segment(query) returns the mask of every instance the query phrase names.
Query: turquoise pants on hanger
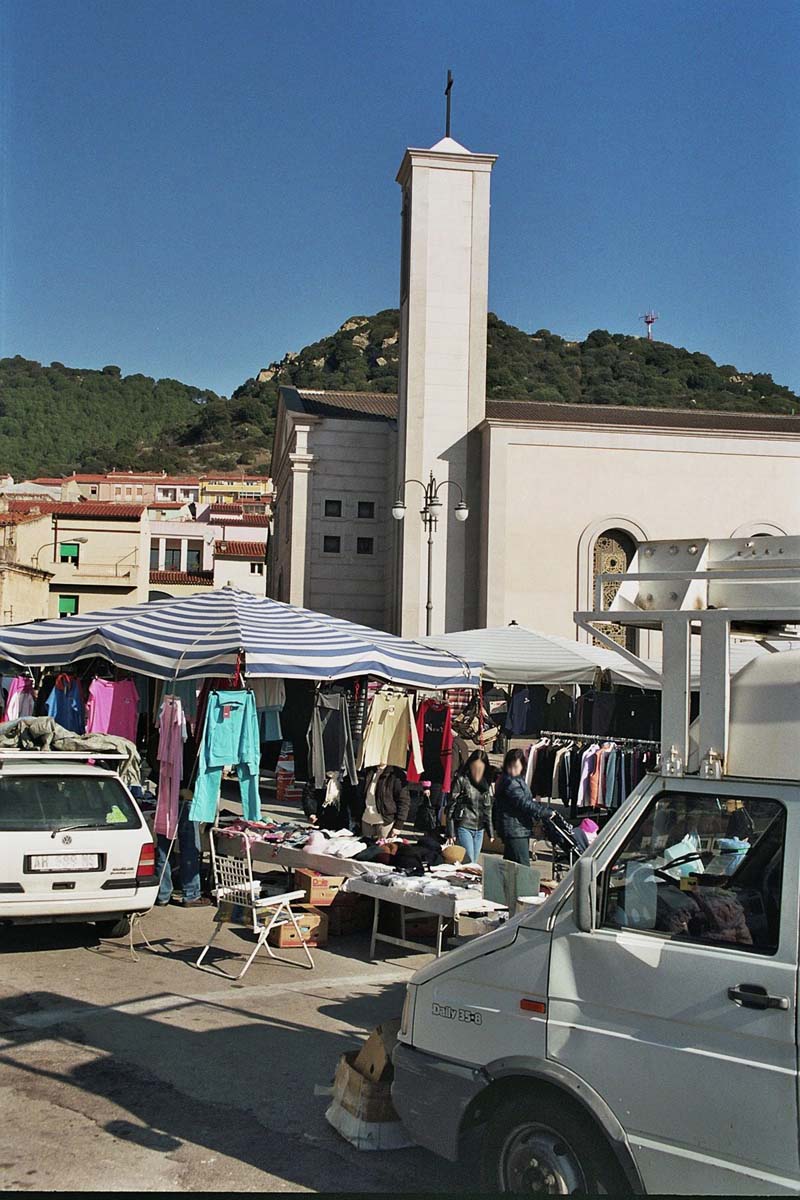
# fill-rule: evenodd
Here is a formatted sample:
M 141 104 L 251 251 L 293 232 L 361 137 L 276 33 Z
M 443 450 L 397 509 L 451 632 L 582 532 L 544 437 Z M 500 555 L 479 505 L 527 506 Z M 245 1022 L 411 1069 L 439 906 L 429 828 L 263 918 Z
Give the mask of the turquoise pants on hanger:
M 238 777 L 243 814 L 246 820 L 261 820 L 261 808 L 259 786 L 260 748 L 259 727 L 254 694 L 245 690 L 213 691 L 208 698 L 204 731 L 200 749 L 196 781 L 189 816 L 191 821 L 212 822 L 216 820 L 223 770 L 224 766 L 235 766 Z

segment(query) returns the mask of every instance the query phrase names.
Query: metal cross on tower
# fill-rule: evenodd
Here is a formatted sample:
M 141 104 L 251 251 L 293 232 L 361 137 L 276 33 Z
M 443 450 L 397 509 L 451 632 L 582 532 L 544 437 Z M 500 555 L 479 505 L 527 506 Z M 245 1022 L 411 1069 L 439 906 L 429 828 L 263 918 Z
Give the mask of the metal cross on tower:
M 451 135 L 451 95 L 453 80 L 452 71 L 448 69 L 447 76 L 447 81 L 445 90 L 446 102 L 446 125 L 445 136 L 449 138 Z

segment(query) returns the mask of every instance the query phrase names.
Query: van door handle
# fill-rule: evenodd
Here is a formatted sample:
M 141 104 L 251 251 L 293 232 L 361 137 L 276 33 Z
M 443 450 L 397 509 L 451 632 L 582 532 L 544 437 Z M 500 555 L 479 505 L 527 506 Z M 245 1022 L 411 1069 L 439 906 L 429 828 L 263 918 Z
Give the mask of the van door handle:
M 759 985 L 744 983 L 728 989 L 728 998 L 739 1006 L 759 1010 L 776 1009 L 786 1011 L 789 1007 L 789 1001 L 787 997 L 773 996 L 768 994 L 766 989 Z

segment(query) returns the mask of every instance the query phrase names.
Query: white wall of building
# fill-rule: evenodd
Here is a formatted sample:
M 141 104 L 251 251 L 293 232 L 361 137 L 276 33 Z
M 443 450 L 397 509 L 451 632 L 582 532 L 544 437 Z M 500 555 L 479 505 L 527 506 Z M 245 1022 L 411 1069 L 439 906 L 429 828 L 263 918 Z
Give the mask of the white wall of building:
M 670 431 L 666 429 L 563 426 L 551 423 L 517 425 L 487 422 L 483 432 L 487 491 L 484 515 L 485 600 L 481 613 L 481 625 L 503 625 L 515 620 L 539 630 L 574 637 L 573 610 L 592 608 L 593 555 L 595 538 L 607 529 L 624 529 L 636 540 L 678 538 L 724 538 L 762 532 L 800 534 L 800 436 Z
M 262 597 L 266 595 L 266 568 L 263 560 L 236 559 L 224 557 L 217 557 L 214 561 L 214 588 L 220 588 L 230 586 Z

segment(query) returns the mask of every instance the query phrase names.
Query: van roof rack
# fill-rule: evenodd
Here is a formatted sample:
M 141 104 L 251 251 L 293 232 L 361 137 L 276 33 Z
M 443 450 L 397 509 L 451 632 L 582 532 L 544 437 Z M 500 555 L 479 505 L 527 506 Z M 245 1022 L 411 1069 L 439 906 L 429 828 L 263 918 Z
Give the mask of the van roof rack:
M 691 690 L 690 655 L 692 635 L 700 635 L 701 657 L 699 738 L 699 761 L 727 760 L 730 702 L 730 636 L 757 640 L 767 649 L 776 650 L 775 642 L 796 638 L 800 619 L 800 537 L 768 535 L 736 539 L 689 539 L 641 543 L 626 573 L 601 575 L 595 581 L 594 610 L 573 615 L 577 625 L 601 644 L 617 652 L 662 684 L 662 764 L 677 752 L 685 765 L 690 757 L 689 722 Z M 662 640 L 662 674 L 610 635 L 608 623 L 628 628 L 658 631 Z

